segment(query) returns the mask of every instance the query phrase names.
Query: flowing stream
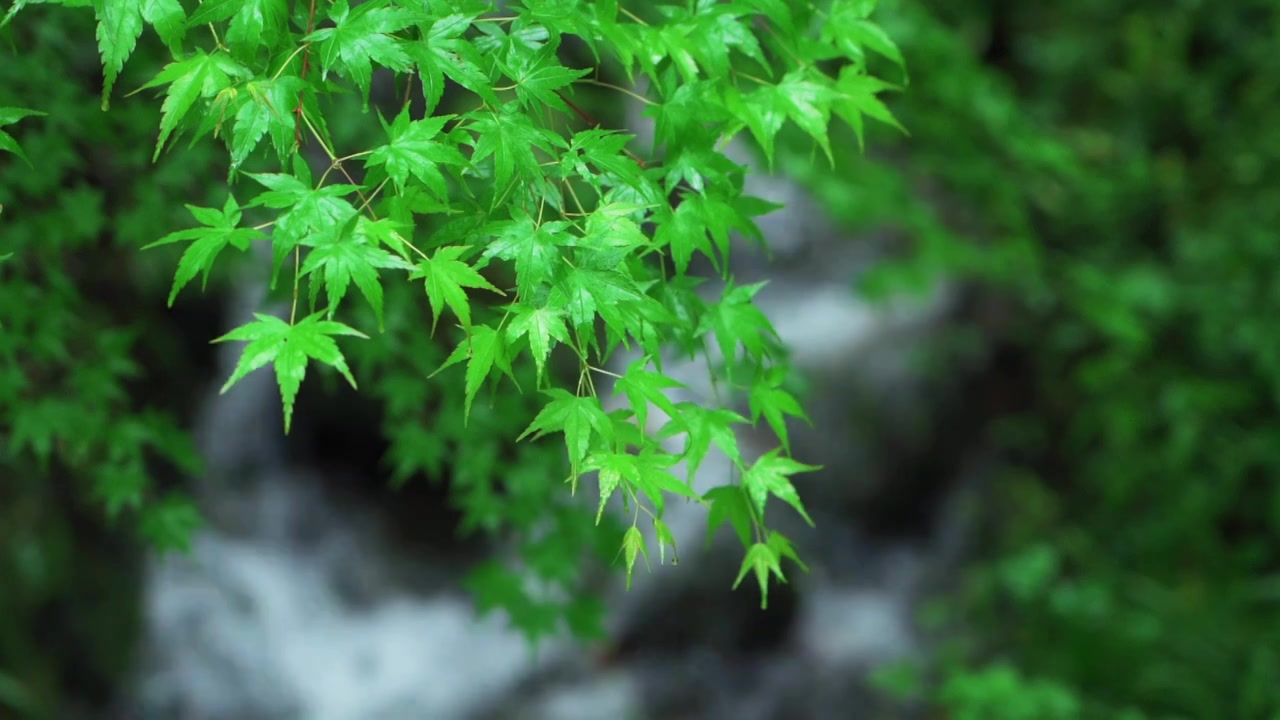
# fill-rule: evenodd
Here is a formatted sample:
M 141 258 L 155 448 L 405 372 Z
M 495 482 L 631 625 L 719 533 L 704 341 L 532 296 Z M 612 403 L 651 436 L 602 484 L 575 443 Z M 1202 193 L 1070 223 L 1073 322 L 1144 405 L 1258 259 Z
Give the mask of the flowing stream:
M 795 185 L 761 174 L 748 191 L 789 205 L 761 223 L 779 255 L 773 267 L 742 249 L 738 270 L 741 281 L 772 280 L 758 300 L 815 384 L 814 429 L 796 438 L 803 459 L 827 468 L 801 489 L 819 526 L 815 531 L 777 515 L 812 569 L 779 591 L 769 613 L 760 613 L 755 589 L 729 590 L 742 550 L 721 543 L 699 554 L 706 515 L 695 505 L 672 504 L 670 522 L 682 544 L 681 565 L 639 574 L 633 591 L 611 593 L 612 629 L 626 650 L 607 665 L 567 642 L 545 643 L 536 656 L 499 616 L 478 620 L 451 564 L 436 557 L 415 557 L 388 537 L 377 509 L 331 493 L 333 470 L 291 462 L 280 438 L 279 397 L 269 370 L 257 372 L 223 396 L 210 389 L 196 436 L 210 468 L 196 488 L 211 525 L 196 538 L 192 555 L 151 561 L 146 592 L 146 656 L 125 716 L 137 720 L 608 720 L 859 718 L 897 717 L 898 710 L 869 690 L 864 676 L 873 664 L 927 650 L 910 618 L 919 593 L 948 566 L 954 535 L 934 527 L 900 538 L 875 537 L 861 528 L 854 507 L 896 482 L 873 443 L 848 421 L 851 392 L 871 393 L 897 417 L 929 412 L 928 394 L 908 361 L 911 350 L 927 342 L 952 307 L 950 294 L 874 308 L 856 299 L 851 279 L 874 260 L 874 243 L 849 240 L 831 229 Z M 711 395 L 700 363 L 671 370 L 699 401 Z M 262 301 L 262 288 L 247 287 L 228 312 L 238 321 Z M 729 470 L 727 460 L 713 454 L 704 463 L 698 484 L 718 483 Z M 228 376 L 241 348 L 222 347 L 220 378 Z

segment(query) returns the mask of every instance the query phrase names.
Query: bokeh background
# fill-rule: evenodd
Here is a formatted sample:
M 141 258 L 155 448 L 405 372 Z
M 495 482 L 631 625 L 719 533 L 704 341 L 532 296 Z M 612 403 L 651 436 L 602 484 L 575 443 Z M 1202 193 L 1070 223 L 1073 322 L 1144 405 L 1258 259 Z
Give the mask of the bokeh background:
M 851 380 L 867 373 L 864 355 L 828 357 L 807 393 L 822 408 L 810 444 L 840 478 L 878 476 L 824 521 L 844 531 L 808 539 L 818 558 L 838 556 L 877 598 L 910 617 L 910 642 L 888 639 L 829 677 L 804 635 L 879 637 L 891 620 L 863 608 L 814 616 L 813 581 L 762 615 L 749 591 L 729 592 L 734 566 L 648 614 L 635 611 L 611 661 L 551 674 L 506 669 L 514 702 L 480 711 L 462 701 L 384 709 L 275 696 L 243 674 L 214 679 L 214 659 L 252 654 L 276 636 L 240 637 L 238 650 L 212 649 L 237 621 L 221 610 L 162 618 L 157 586 L 187 587 L 147 549 L 182 537 L 195 520 L 181 497 L 193 497 L 216 531 L 195 553 L 204 581 L 266 573 L 247 600 L 308 594 L 284 563 L 265 562 L 252 527 L 296 521 L 309 544 L 340 536 L 326 566 L 348 568 L 344 607 L 383 607 L 389 592 L 433 596 L 492 548 L 457 536 L 447 483 L 457 454 L 406 456 L 402 449 L 441 443 L 429 416 L 382 433 L 387 397 L 352 398 L 318 377 L 298 408 L 306 423 L 285 443 L 266 442 L 277 420 L 210 403 L 225 371 L 208 341 L 227 329 L 238 264 L 164 307 L 177 253 L 139 248 L 190 223 L 182 203 L 219 208 L 225 193 L 225 151 L 208 141 L 151 162 L 159 106 L 149 97 L 115 98 L 109 113 L 100 110 L 100 71 L 88 12 L 31 6 L 0 34 L 0 106 L 36 107 L 49 115 L 11 127 L 34 165 L 0 154 L 0 251 L 16 253 L 0 272 L 0 718 L 160 719 L 623 717 L 613 704 L 582 690 L 574 707 L 529 702 L 570 674 L 580 686 L 661 657 L 668 674 L 636 691 L 635 717 L 1274 720 L 1280 716 L 1280 182 L 1280 7 L 1260 1 L 961 0 L 919 3 L 883 0 L 876 17 L 905 55 L 909 78 L 887 63 L 876 71 L 906 87 L 885 100 L 910 134 L 868 126 L 866 154 L 845 130 L 834 169 L 799 135 L 782 144 L 777 167 L 799 207 L 818 207 L 832 222 L 805 230 L 777 270 L 780 287 L 832 283 L 867 312 L 947 287 L 954 300 L 906 335 L 867 332 L 859 342 L 910 348 L 911 392 L 868 397 Z M 807 658 L 778 692 L 737 709 L 710 696 L 744 697 L 741 679 L 778 655 Z M 523 647 L 472 628 L 462 610 L 440 616 L 459 645 L 490 650 L 474 667 L 499 667 Z M 386 631 L 318 621 L 311 629 L 317 656 Z M 895 554 L 907 547 L 929 562 L 929 580 L 895 595 Z M 130 90 L 152 78 L 165 57 L 147 38 L 119 83 Z M 140 519 L 130 507 L 104 509 L 101 488 L 136 482 L 152 510 Z M 608 95 L 582 91 L 578 99 L 614 126 L 642 132 Z M 336 135 L 357 144 L 375 123 L 351 102 L 349 116 L 331 116 Z M 799 295 L 773 318 L 782 332 L 824 309 Z M 355 670 L 329 669 L 312 683 L 378 694 Z M 350 541 L 328 513 L 334 505 L 362 508 Z M 473 432 L 513 438 L 499 408 Z M 419 645 L 445 642 L 439 625 L 408 623 L 391 632 L 424 629 Z M 802 692 L 815 686 L 867 688 L 849 696 Z M 319 468 L 304 481 L 278 480 L 284 468 Z M 323 488 L 323 502 L 298 488 L 272 497 L 264 487 Z M 803 219 L 781 211 L 778 240 Z M 220 617 L 214 636 L 199 630 L 206 615 Z M 469 453 L 501 455 L 500 446 L 474 445 Z M 216 489 L 192 481 L 220 471 Z M 254 399 L 277 403 L 268 382 Z M 385 370 L 386 357 L 356 360 Z M 867 452 L 830 454 L 849 444 Z

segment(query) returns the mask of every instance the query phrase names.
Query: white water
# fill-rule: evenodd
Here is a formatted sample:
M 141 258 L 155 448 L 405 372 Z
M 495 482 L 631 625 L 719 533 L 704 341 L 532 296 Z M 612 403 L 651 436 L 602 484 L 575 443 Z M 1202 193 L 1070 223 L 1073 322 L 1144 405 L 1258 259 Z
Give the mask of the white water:
M 128 715 L 139 720 L 577 720 L 675 717 L 663 704 L 679 706 L 681 717 L 732 720 L 869 716 L 873 701 L 860 679 L 877 662 L 922 651 L 910 618 L 916 596 L 929 575 L 935 549 L 922 544 L 875 545 L 818 507 L 819 533 L 795 527 L 812 574 L 791 573 L 800 598 L 794 627 L 782 646 L 763 657 L 736 657 L 710 651 L 694 637 L 685 648 L 664 649 L 605 668 L 592 666 L 577 647 L 553 642 L 532 658 L 522 637 L 505 627 L 500 617 L 478 620 L 467 597 L 444 579 L 437 594 L 411 594 L 392 581 L 401 552 L 382 538 L 376 513 L 324 494 L 315 468 L 289 467 L 278 444 L 279 399 L 270 372 L 258 372 L 224 396 L 210 395 L 198 437 L 211 471 L 200 485 L 201 501 L 215 523 L 197 538 L 191 556 L 152 562 L 146 594 L 148 653 Z M 868 259 L 845 248 L 832 252 L 845 266 L 824 268 L 823 278 L 804 273 L 778 276 L 758 298 L 803 369 L 838 389 L 849 376 L 883 394 L 917 402 L 905 358 L 943 318 L 950 296 L 886 307 L 868 307 L 852 294 L 849 283 Z M 681 546 L 681 566 L 639 575 L 631 593 L 612 592 L 613 630 L 643 634 L 652 611 L 681 589 L 704 583 L 713 562 L 735 566 L 742 550 L 730 547 L 699 553 L 706 514 L 696 505 L 672 504 L 669 519 Z M 818 221 L 794 186 L 765 176 L 749 192 L 794 203 L 763 224 L 781 254 L 800 254 L 808 243 L 847 243 Z M 701 363 L 669 370 L 691 386 L 690 400 L 710 397 Z M 669 609 L 699 614 L 715 624 L 728 588 L 720 586 L 701 595 L 711 606 Z M 725 457 L 711 453 L 696 484 L 705 487 L 722 482 L 730 468 Z M 871 468 L 839 466 L 850 487 L 867 485 Z M 833 437 L 831 458 L 848 458 L 859 438 Z M 827 475 L 827 497 L 850 492 L 839 473 Z M 262 294 L 250 287 L 236 314 L 255 306 Z M 240 348 L 226 345 L 222 377 L 229 373 Z

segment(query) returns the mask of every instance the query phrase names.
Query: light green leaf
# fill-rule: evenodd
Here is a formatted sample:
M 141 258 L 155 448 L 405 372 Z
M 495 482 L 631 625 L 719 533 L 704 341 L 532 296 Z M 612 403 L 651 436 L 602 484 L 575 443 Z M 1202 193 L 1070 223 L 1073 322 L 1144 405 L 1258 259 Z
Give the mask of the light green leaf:
M 471 328 L 468 339 L 464 339 L 436 373 L 465 359 L 467 360 L 465 384 L 464 425 L 468 422 L 472 403 L 479 390 L 495 367 L 512 377 L 507 347 L 502 333 L 486 325 L 481 325 Z
M 750 545 L 753 523 L 752 511 L 745 490 L 739 486 L 727 485 L 713 488 L 703 495 L 703 499 L 710 503 L 710 507 L 707 528 L 707 545 L 711 544 L 715 533 L 725 522 L 729 522 L 744 546 Z
M 424 279 L 433 314 L 432 333 L 444 308 L 448 306 L 460 320 L 464 328 L 469 328 L 471 323 L 470 305 L 464 288 L 486 289 L 501 295 L 506 295 L 486 280 L 470 265 L 458 259 L 469 249 L 459 246 L 445 246 L 437 249 L 432 257 L 422 259 L 410 279 Z
M 866 115 L 878 121 L 891 126 L 906 134 L 907 132 L 888 108 L 876 95 L 897 88 L 880 80 L 861 73 L 850 65 L 842 71 L 836 83 L 837 97 L 832 110 L 853 128 L 861 146 L 863 142 L 863 124 L 862 117 Z
M 494 158 L 494 178 L 500 189 L 504 189 L 516 175 L 531 182 L 542 182 L 542 175 L 535 149 L 539 149 L 555 157 L 555 148 L 567 148 L 567 142 L 556 133 L 537 127 L 529 115 L 519 110 L 514 103 L 509 103 L 499 111 L 469 113 L 470 122 L 467 127 L 477 138 L 471 160 L 474 165 L 491 156 Z
M 319 272 L 322 276 L 329 301 L 328 316 L 330 320 L 353 280 L 374 311 L 379 323 L 379 331 L 383 329 L 383 294 L 378 269 L 399 269 L 412 270 L 413 266 L 379 247 L 362 242 L 352 234 L 342 233 L 329 242 L 318 246 L 309 251 L 298 275 L 305 276 Z
M 632 362 L 623 375 L 615 384 L 614 394 L 625 393 L 641 428 L 645 428 L 647 424 L 648 409 L 650 402 L 660 409 L 670 418 L 676 418 L 681 414 L 676 405 L 665 395 L 665 390 L 687 388 L 683 384 L 659 373 L 652 372 L 645 369 L 651 362 L 650 358 L 645 357 Z
M 143 30 L 142 4 L 136 0 L 92 0 L 97 20 L 96 35 L 104 69 L 104 85 L 102 99 L 102 110 L 108 110 L 111 91 L 124 64 L 132 53 Z
M 251 51 L 263 46 L 273 49 L 284 38 L 288 27 L 288 12 L 289 4 L 287 0 L 236 0 L 239 5 L 226 31 L 226 42 L 232 46 Z M 211 3 L 205 3 L 206 7 Z
M 772 494 L 790 505 L 812 526 L 813 522 L 804 507 L 797 491 L 790 481 L 789 476 L 803 472 L 810 472 L 820 470 L 820 466 L 807 465 L 779 455 L 779 451 L 776 449 L 762 456 L 744 473 L 742 482 L 755 508 L 758 518 L 763 519 L 768 496 Z
M 532 57 L 526 65 L 515 69 L 507 68 L 507 74 L 515 81 L 517 96 L 524 107 L 528 108 L 546 106 L 565 112 L 570 110 L 556 91 L 569 86 L 577 79 L 591 73 L 590 69 L 571 69 L 561 65 L 552 46 L 548 45 Z
M 752 422 L 757 423 L 762 415 L 779 438 L 785 451 L 790 453 L 789 437 L 785 417 L 792 416 L 810 423 L 808 417 L 794 396 L 780 386 L 781 377 L 774 381 L 766 380 L 759 381 L 752 385 L 749 395 L 749 404 L 752 415 Z
M 174 52 L 179 51 L 185 31 L 185 12 L 178 0 L 142 0 L 142 17 L 147 23 L 151 24 L 164 43 Z
M 237 328 L 217 339 L 213 342 L 248 341 L 232 374 L 221 389 L 223 394 L 249 373 L 272 362 L 274 366 L 284 405 L 284 424 L 286 435 L 290 429 L 294 402 L 305 375 L 308 358 L 334 367 L 356 389 L 356 382 L 333 336 L 346 335 L 367 339 L 366 335 L 342 323 L 322 319 L 323 313 L 314 314 L 293 325 L 273 316 L 255 313 L 255 321 Z
M 558 246 L 569 244 L 570 239 L 564 232 L 570 225 L 565 222 L 545 222 L 537 225 L 533 218 L 521 212 L 513 212 L 515 219 L 500 224 L 492 229 L 497 234 L 482 254 L 485 259 L 498 258 L 513 262 L 515 266 L 517 293 L 522 302 L 534 297 L 541 286 L 552 279 L 565 260 Z
M 417 178 L 441 201 L 447 200 L 449 194 L 444 177 L 438 168 L 441 163 L 465 167 L 470 163 L 453 145 L 435 140 L 444 124 L 455 116 L 449 115 L 431 117 L 423 120 L 410 122 L 407 108 L 401 112 L 390 127 L 385 124 L 391 143 L 375 148 L 368 156 L 366 162 L 369 166 L 385 166 L 387 172 L 394 182 L 398 191 L 403 192 L 410 175 Z
M 351 11 L 346 0 L 338 0 L 330 6 L 329 13 L 336 26 L 317 30 L 303 39 L 317 45 L 317 53 L 323 73 L 339 70 L 352 80 L 360 90 L 366 110 L 368 105 L 373 63 L 400 72 L 408 70 L 413 62 L 400 39 L 391 35 L 412 26 L 417 18 L 408 10 L 397 7 L 377 7 L 382 3 L 362 3 Z
M 633 525 L 625 532 L 623 540 L 623 549 L 626 565 L 626 589 L 630 589 L 634 567 L 639 556 L 643 555 L 647 565 L 648 561 L 647 549 L 645 545 L 643 535 L 637 527 Z
M 511 309 L 515 312 L 507 327 L 508 336 L 512 341 L 527 336 L 539 379 L 544 375 L 546 362 L 556 341 L 563 343 L 570 343 L 564 312 L 561 308 L 549 307 L 536 308 L 518 304 Z
M 780 564 L 781 558 L 785 557 L 795 562 L 807 573 L 808 569 L 800 560 L 789 539 L 773 530 L 764 543 L 757 542 L 751 545 L 745 555 L 733 587 L 737 588 L 748 573 L 754 571 L 761 594 L 761 609 L 767 609 L 769 579 L 770 573 L 781 583 L 787 582 Z
M 622 482 L 622 476 L 617 469 L 610 467 L 606 467 L 599 470 L 598 475 L 599 488 L 600 496 L 596 518 L 596 523 L 598 526 L 602 517 L 609 498 Z
M 660 564 L 665 564 L 665 548 L 670 547 L 673 557 L 673 566 L 679 566 L 678 550 L 674 536 L 670 529 L 663 521 L 656 517 L 653 517 L 653 524 L 660 554 Z
M 780 564 L 780 558 L 778 552 L 768 544 L 758 542 L 751 545 L 745 555 L 733 587 L 735 591 L 749 572 L 754 572 L 761 594 L 761 610 L 767 609 L 769 575 L 773 574 L 779 581 L 786 582 Z
M 45 113 L 33 110 L 13 107 L 0 107 L 0 127 L 12 124 L 26 117 L 44 117 Z M 4 131 L 0 131 L 0 151 L 11 152 L 31 166 L 30 161 L 14 138 Z
M 247 250 L 253 240 L 266 238 L 261 232 L 250 228 L 237 228 L 241 217 L 240 209 L 233 197 L 229 195 L 222 211 L 186 205 L 193 216 L 207 227 L 195 228 L 174 232 L 144 247 L 144 250 L 177 242 L 192 241 L 181 257 L 167 304 L 172 306 L 180 290 L 198 274 L 202 275 L 202 291 L 207 283 L 208 276 L 219 253 L 229 245 L 242 251 Z
M 139 89 L 146 89 L 167 84 L 166 98 L 162 106 L 161 130 L 153 158 L 157 159 L 167 139 L 176 129 L 199 99 L 212 97 L 230 86 L 234 78 L 248 78 L 252 73 L 224 53 L 205 54 L 203 50 L 197 50 L 196 54 L 184 60 L 170 63 L 151 81 Z M 128 0 L 105 0 L 109 2 L 119 2 Z
M 733 361 L 739 357 L 738 346 L 742 347 L 746 352 L 748 358 L 757 362 L 769 357 L 780 342 L 770 320 L 753 304 L 752 299 L 764 286 L 764 282 L 750 285 L 726 287 L 719 302 L 714 305 L 699 319 L 699 332 L 710 331 L 714 333 L 723 357 L 729 364 L 729 376 L 731 381 Z
M 710 408 L 689 402 L 682 402 L 677 405 L 677 413 L 671 416 L 671 421 L 659 432 L 658 437 L 663 439 L 683 434 L 687 435 L 683 456 L 687 464 L 689 477 L 693 478 L 713 443 L 739 468 L 744 464 L 732 425 L 748 423 L 747 419 L 735 412 L 724 408 Z
M 601 438 L 604 443 L 612 443 L 614 434 L 612 422 L 596 396 L 576 396 L 562 389 L 554 388 L 544 392 L 553 399 L 539 413 L 517 440 L 521 440 L 531 435 L 536 439 L 550 432 L 563 432 L 571 463 L 576 467 L 585 459 L 591 446 L 593 434 Z

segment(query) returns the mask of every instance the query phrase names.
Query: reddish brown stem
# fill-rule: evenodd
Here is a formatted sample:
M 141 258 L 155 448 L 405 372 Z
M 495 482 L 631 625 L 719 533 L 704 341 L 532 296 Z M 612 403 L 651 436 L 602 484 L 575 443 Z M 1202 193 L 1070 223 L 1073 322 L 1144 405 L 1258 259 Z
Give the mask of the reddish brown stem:
M 296 116 L 295 125 L 295 143 L 300 149 L 303 141 L 303 102 L 305 94 L 305 86 L 300 92 L 297 106 L 294 111 Z M 315 0 L 310 0 L 307 33 L 308 37 L 314 30 L 314 22 L 316 6 Z M 303 52 L 303 63 L 300 78 L 305 81 L 308 73 L 310 48 L 309 43 Z
M 602 124 L 558 91 L 556 91 L 557 96 L 585 122 L 592 128 L 597 128 Z M 646 167 L 646 163 L 640 158 L 629 151 L 624 149 L 627 156 L 643 169 Z

